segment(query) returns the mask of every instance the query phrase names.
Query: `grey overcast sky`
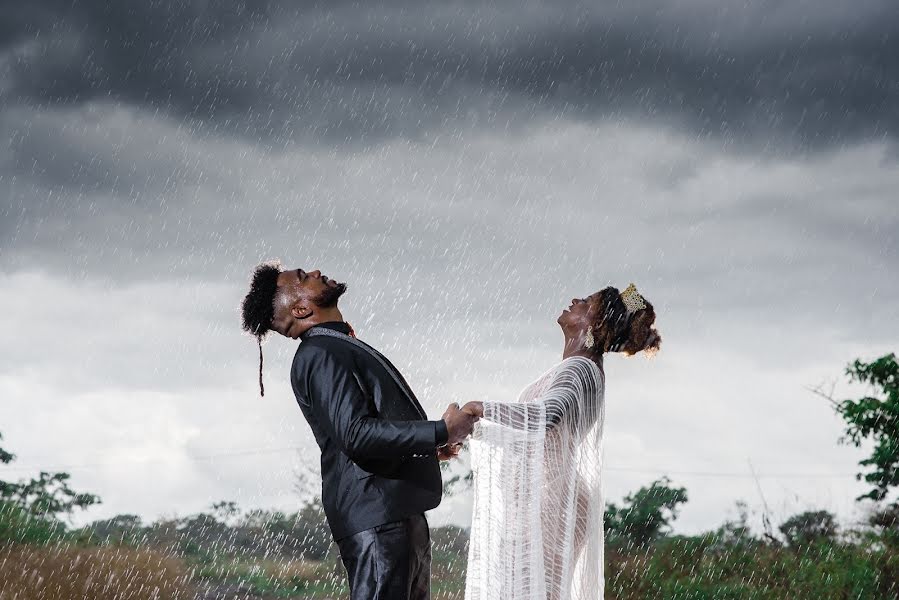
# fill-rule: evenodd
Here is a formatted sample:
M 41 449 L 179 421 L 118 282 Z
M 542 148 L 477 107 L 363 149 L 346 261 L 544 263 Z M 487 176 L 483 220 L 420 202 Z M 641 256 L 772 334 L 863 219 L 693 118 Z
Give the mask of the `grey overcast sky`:
M 734 516 L 734 501 L 746 500 L 757 527 L 764 501 L 776 523 L 801 509 L 828 509 L 848 524 L 863 514 L 853 498 L 866 490 L 853 479 L 862 451 L 837 444 L 842 423 L 807 387 L 837 381 L 837 395 L 860 391 L 840 383 L 843 369 L 854 357 L 871 358 L 899 348 L 899 199 L 899 3 L 883 0 L 545 2 L 129 2 L 0 1 L 0 290 L 0 430 L 5 448 L 19 455 L 0 477 L 27 477 L 41 468 L 69 470 L 76 488 L 100 494 L 104 501 L 77 521 L 133 512 L 147 519 L 200 511 L 216 500 L 290 510 L 299 504 L 294 472 L 317 459 L 314 443 L 288 385 L 294 342 L 273 338 L 265 345 L 267 396 L 258 398 L 255 343 L 239 331 L 238 306 L 256 263 L 275 258 L 349 282 L 341 307 L 362 337 L 384 350 L 404 372 L 434 419 L 450 401 L 509 398 L 559 359 L 562 340 L 554 319 L 573 297 L 634 281 L 657 308 L 664 347 L 655 359 L 608 357 L 605 493 L 613 501 L 665 474 L 690 493 L 675 529 L 688 533 L 709 529 Z M 435 510 L 434 522 L 467 523 L 470 502 L 463 494 Z

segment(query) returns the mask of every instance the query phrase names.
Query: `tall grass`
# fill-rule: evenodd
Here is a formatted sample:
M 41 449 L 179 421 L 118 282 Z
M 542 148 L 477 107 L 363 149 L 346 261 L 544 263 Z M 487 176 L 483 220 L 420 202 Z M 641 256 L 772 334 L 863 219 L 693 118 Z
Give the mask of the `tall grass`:
M 236 585 L 257 596 L 276 598 L 312 599 L 317 598 L 342 598 L 348 595 L 345 580 L 345 573 L 336 558 L 319 561 L 284 557 L 273 559 L 263 559 L 251 557 L 230 557 L 222 556 L 196 565 L 193 570 L 193 579 L 203 586 L 214 586 L 224 584 Z M 196 559 L 190 558 L 189 563 Z
M 721 547 L 710 535 L 688 538 L 674 538 L 661 541 L 654 547 L 644 551 L 606 551 L 606 600 L 641 600 L 645 598 L 666 598 L 682 600 L 840 600 L 847 599 L 870 600 L 894 600 L 899 597 L 899 554 L 887 547 L 865 546 L 835 542 L 826 542 L 796 549 L 760 543 Z
M 195 596 L 188 572 L 181 561 L 156 551 L 115 546 L 86 548 L 63 544 L 37 546 L 33 545 L 16 544 L 0 548 L 0 600 L 192 600 Z

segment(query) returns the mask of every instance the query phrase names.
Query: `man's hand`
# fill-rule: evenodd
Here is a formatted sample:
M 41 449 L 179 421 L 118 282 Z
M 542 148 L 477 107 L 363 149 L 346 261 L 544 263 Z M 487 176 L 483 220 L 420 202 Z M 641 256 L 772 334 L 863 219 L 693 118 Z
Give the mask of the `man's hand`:
M 460 444 L 472 431 L 474 423 L 480 418 L 471 411 L 464 411 L 459 407 L 458 403 L 452 403 L 448 407 L 443 415 L 443 419 L 446 425 L 448 434 L 447 445 L 451 445 Z
M 463 445 L 461 443 L 452 445 L 448 444 L 437 448 L 437 456 L 440 461 L 450 460 L 457 457 L 462 449 Z

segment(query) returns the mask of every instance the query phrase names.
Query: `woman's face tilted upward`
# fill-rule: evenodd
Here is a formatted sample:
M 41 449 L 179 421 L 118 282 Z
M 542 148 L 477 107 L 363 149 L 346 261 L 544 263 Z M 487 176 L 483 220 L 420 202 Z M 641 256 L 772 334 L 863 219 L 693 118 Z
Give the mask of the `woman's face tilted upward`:
M 593 352 L 622 352 L 628 355 L 632 355 L 642 351 L 653 353 L 659 349 L 662 338 L 654 326 L 655 318 L 655 311 L 651 303 L 634 289 L 625 290 L 631 295 L 636 294 L 640 305 L 630 309 L 618 289 L 610 286 L 586 297 L 573 299 L 568 309 L 564 310 L 557 320 L 568 340 L 577 340 L 579 336 L 594 340 L 588 347 L 594 348 Z M 590 331 L 590 338 L 586 335 Z
M 598 304 L 598 292 L 584 298 L 573 298 L 568 308 L 563 310 L 557 321 L 565 333 L 575 334 L 581 332 L 585 333 L 587 329 L 595 320 Z

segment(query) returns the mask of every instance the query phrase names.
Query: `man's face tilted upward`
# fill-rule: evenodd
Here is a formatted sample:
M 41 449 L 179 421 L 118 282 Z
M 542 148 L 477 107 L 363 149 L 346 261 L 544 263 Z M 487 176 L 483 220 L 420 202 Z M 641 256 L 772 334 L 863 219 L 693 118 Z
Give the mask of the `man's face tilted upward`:
M 278 277 L 278 290 L 275 300 L 275 311 L 272 328 L 283 335 L 296 339 L 303 331 L 316 322 L 321 312 L 336 308 L 340 296 L 347 290 L 346 283 L 339 283 L 321 274 L 319 270 L 307 272 L 302 269 L 294 269 L 281 272 Z

